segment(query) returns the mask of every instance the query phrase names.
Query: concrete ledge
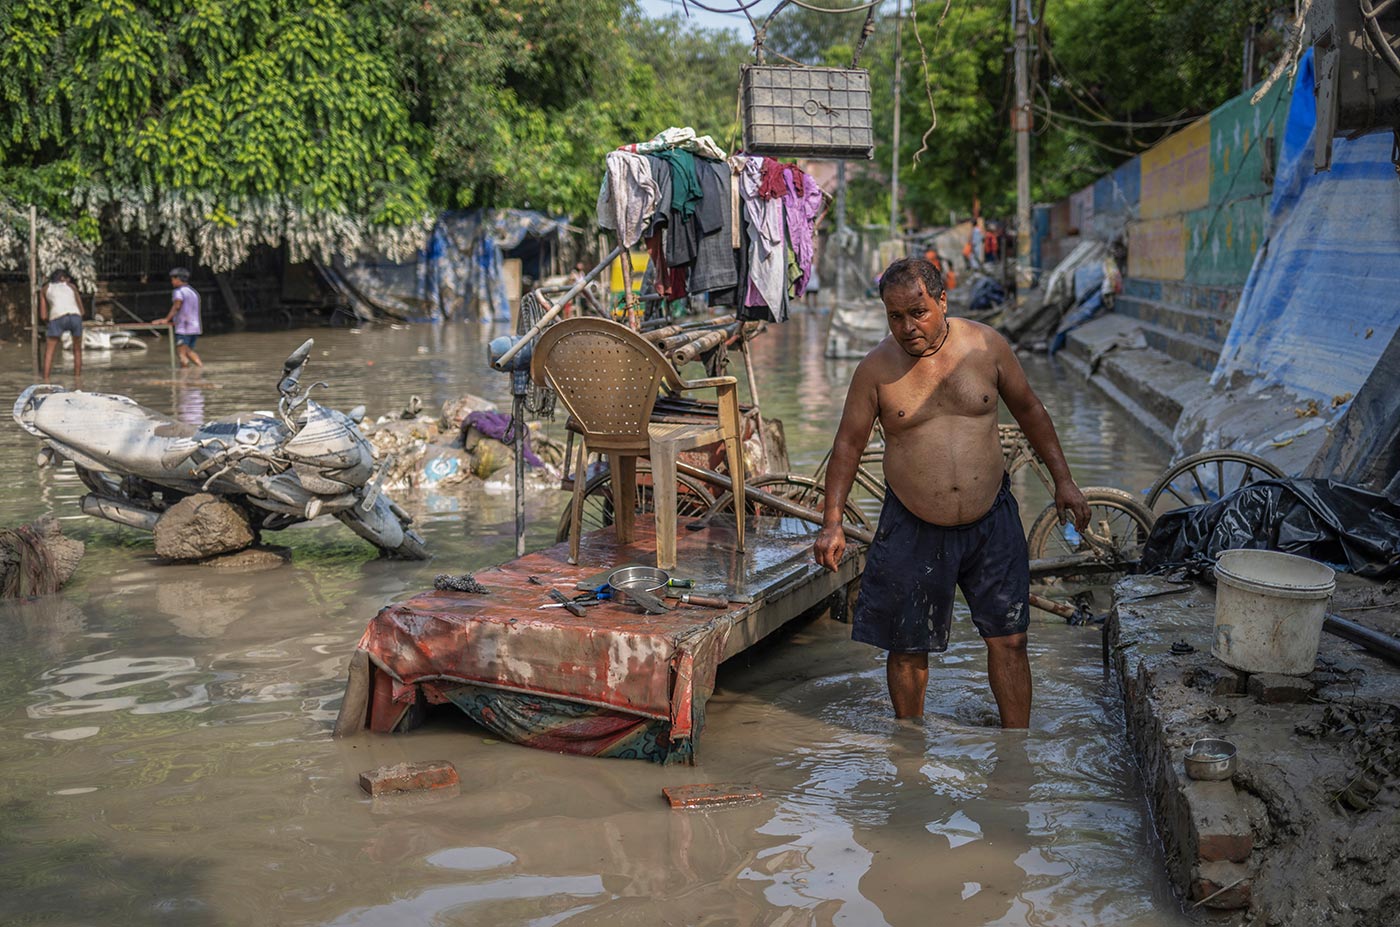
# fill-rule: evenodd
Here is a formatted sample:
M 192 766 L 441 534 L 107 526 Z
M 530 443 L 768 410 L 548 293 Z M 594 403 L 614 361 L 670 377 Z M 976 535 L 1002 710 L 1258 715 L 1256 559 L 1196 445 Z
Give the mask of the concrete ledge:
M 1303 679 L 1242 673 L 1218 662 L 1208 651 L 1213 638 L 1214 590 L 1207 586 L 1155 577 L 1129 577 L 1114 587 L 1115 604 L 1105 628 L 1105 646 L 1125 702 L 1125 720 L 1173 882 L 1185 906 L 1216 909 L 1255 924 L 1372 927 L 1393 924 L 1400 886 L 1394 863 L 1400 856 L 1400 782 L 1393 782 L 1356 807 L 1338 799 L 1358 777 L 1360 751 L 1391 747 L 1400 737 L 1386 725 L 1353 720 L 1363 711 L 1382 719 L 1400 717 L 1400 670 L 1330 635 L 1323 634 L 1316 671 Z M 1223 737 L 1237 745 L 1240 766 L 1231 782 L 1197 782 L 1186 777 L 1182 758 L 1197 737 Z M 1298 693 L 1311 690 L 1316 694 L 1299 703 Z

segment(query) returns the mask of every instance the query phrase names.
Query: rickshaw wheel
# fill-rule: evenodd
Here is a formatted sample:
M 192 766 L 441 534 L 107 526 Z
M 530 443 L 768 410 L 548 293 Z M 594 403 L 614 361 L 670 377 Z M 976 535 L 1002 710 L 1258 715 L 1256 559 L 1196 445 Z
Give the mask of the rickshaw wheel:
M 1188 456 L 1167 469 L 1146 494 L 1146 506 L 1158 514 L 1177 508 L 1210 502 L 1261 479 L 1282 479 L 1285 475 L 1278 467 L 1258 456 L 1238 450 L 1212 450 Z
M 1091 553 L 1103 559 L 1126 564 L 1138 560 L 1155 520 L 1153 513 L 1130 493 L 1120 489 L 1105 487 L 1092 487 L 1082 490 L 1090 510 L 1089 524 L 1082 536 L 1072 525 L 1061 525 L 1058 512 L 1053 502 L 1038 515 L 1028 533 L 1029 556 L 1033 560 Z
M 582 531 L 612 526 L 615 520 L 611 470 L 595 475 L 585 486 L 581 524 Z M 693 518 L 706 512 L 715 500 L 703 483 L 683 474 L 677 474 L 677 519 Z M 639 460 L 637 466 L 636 513 L 650 515 L 654 513 L 652 474 L 647 461 Z M 571 504 L 566 504 L 561 513 L 555 539 L 560 543 L 569 539 Z

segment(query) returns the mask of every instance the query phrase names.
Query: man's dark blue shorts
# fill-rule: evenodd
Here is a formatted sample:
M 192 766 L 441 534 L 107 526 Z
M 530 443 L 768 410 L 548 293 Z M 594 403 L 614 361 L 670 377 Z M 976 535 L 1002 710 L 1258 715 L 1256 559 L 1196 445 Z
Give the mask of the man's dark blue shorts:
M 195 346 L 199 336 L 198 334 L 176 334 L 175 338 L 177 345 L 181 345 L 193 349 Z
M 910 512 L 888 488 L 875 538 L 869 550 L 853 621 L 853 639 L 894 652 L 940 652 L 947 649 L 956 587 L 961 588 L 978 631 L 984 639 L 1024 633 L 1029 625 L 1029 572 L 1028 549 L 1017 506 L 1009 486 L 1006 476 L 990 511 L 976 521 L 962 526 L 945 527 L 925 522 Z

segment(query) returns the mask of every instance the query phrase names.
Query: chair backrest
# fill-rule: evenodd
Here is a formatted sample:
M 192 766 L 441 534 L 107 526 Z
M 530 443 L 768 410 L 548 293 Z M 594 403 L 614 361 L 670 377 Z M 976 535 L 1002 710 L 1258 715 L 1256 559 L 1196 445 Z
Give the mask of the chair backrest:
M 534 349 L 530 372 L 535 383 L 552 387 L 582 430 L 591 450 L 648 450 L 648 423 L 662 383 L 680 380 L 672 364 L 656 347 L 626 326 L 604 319 L 581 317 L 560 322 L 546 329 Z

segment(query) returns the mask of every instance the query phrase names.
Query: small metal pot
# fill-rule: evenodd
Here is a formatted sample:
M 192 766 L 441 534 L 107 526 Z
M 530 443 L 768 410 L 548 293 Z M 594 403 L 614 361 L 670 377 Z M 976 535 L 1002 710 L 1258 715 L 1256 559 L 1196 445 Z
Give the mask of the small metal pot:
M 1187 774 L 1190 778 L 1198 780 L 1226 780 L 1231 778 L 1237 769 L 1237 752 L 1234 744 L 1226 740 L 1214 738 L 1197 739 L 1187 751 L 1184 762 Z
M 671 578 L 668 572 L 659 568 L 643 566 L 631 566 L 618 569 L 609 575 L 608 582 L 620 600 L 639 606 L 650 613 L 659 613 L 667 609 L 661 598 L 661 590 L 666 588 Z M 635 592 L 651 594 L 647 601 L 639 601 L 629 593 Z
M 643 566 L 630 566 L 616 570 L 609 575 L 608 584 L 615 589 L 626 591 L 632 588 L 638 588 L 648 592 L 655 593 L 665 588 L 671 579 L 668 572 L 659 568 Z

